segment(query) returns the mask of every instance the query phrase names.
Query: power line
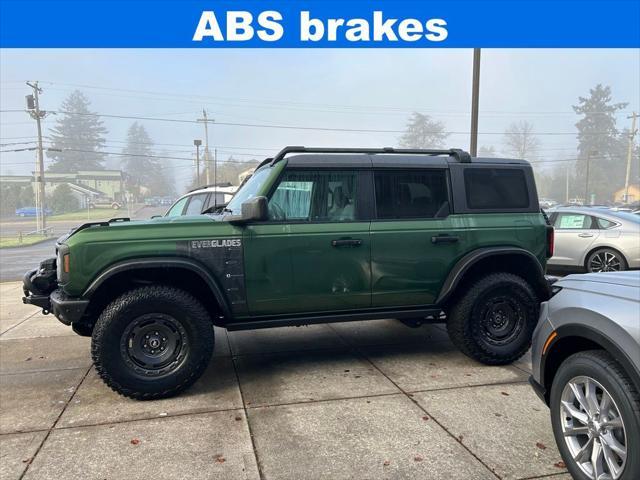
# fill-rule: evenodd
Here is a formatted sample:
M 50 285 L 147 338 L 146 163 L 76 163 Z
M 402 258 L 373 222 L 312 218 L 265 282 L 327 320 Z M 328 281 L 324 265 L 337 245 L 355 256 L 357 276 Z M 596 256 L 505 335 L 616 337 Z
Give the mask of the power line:
M 313 131 L 323 131 L 353 133 L 388 133 L 401 134 L 406 132 L 404 130 L 384 129 L 361 129 L 349 128 L 309 126 L 285 125 L 280 124 L 223 122 L 216 122 L 216 125 L 256 128 L 283 129 Z M 126 119 L 169 122 L 173 123 L 196 124 L 201 123 L 196 120 L 176 119 L 144 116 L 90 113 L 63 111 L 48 111 L 54 114 L 76 115 L 120 119 Z M 539 136 L 577 136 L 579 132 L 534 132 L 533 134 Z M 434 131 L 425 133 L 441 133 L 453 135 L 468 135 L 470 131 Z M 478 132 L 479 135 L 504 135 L 504 131 L 499 132 Z M 610 132 L 589 132 L 588 135 L 608 135 Z M 0 112 L 10 112 L 7 110 L 0 110 Z M 14 110 L 11 112 L 17 112 L 21 110 Z

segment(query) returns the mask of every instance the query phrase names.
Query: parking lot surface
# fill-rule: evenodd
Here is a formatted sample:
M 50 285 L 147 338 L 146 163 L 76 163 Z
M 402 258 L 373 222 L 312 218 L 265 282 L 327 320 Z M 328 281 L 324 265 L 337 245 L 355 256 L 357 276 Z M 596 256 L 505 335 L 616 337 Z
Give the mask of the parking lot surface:
M 90 339 L 79 337 L 51 316 L 44 316 L 31 306 L 22 305 L 20 283 L 0 283 L 0 479 L 147 479 L 159 476 L 168 479 L 377 479 L 381 478 L 482 479 L 569 479 L 553 440 L 548 411 L 527 384 L 529 365 L 526 358 L 512 366 L 487 367 L 467 358 L 452 346 L 443 325 L 428 325 L 413 330 L 392 319 L 229 333 L 216 327 L 216 351 L 207 372 L 190 390 L 173 399 L 143 402 L 122 398 L 103 385 L 90 364 Z

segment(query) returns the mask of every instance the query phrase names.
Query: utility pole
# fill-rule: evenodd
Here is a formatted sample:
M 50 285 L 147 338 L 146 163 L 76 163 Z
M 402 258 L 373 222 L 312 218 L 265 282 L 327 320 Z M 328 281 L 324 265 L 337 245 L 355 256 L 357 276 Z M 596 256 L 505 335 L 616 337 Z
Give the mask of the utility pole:
M 627 117 L 627 119 L 632 119 L 632 125 L 631 130 L 629 136 L 629 140 L 627 156 L 627 160 L 625 181 L 625 185 L 624 202 L 629 204 L 629 185 L 631 165 L 631 161 L 633 152 L 634 140 L 635 134 L 637 133 L 636 126 L 636 120 L 639 115 L 635 112 L 633 112 L 632 115 Z
M 477 156 L 478 134 L 479 97 L 480 73 L 481 48 L 474 48 L 473 55 L 472 105 L 471 118 L 470 156 L 474 157 Z
M 199 149 L 202 143 L 202 140 L 196 138 L 193 142 L 196 147 L 196 161 L 197 187 L 201 186 L 200 185 L 200 160 Z
M 585 190 L 585 194 L 584 203 L 586 205 L 590 205 L 591 201 L 589 195 L 589 182 L 591 155 L 596 154 L 599 152 L 591 150 L 587 153 L 586 164 Z
M 37 82 L 27 82 L 25 83 L 33 89 L 33 95 L 27 96 L 27 109 L 30 116 L 36 120 L 38 145 L 37 150 L 38 165 L 37 166 L 36 179 L 38 183 L 38 189 L 36 199 L 40 201 L 36 203 L 37 216 L 37 230 L 44 232 L 46 228 L 46 219 L 44 211 L 45 207 L 45 189 L 44 166 L 42 136 L 41 119 L 45 117 L 47 112 L 39 110 L 39 94 L 43 91 L 39 87 Z
M 569 164 L 567 164 L 566 167 L 566 176 L 565 195 L 565 203 L 567 203 L 568 205 L 569 199 Z
M 210 183 L 210 157 L 209 142 L 208 123 L 215 123 L 215 119 L 209 119 L 207 113 L 206 109 L 203 109 L 203 118 L 197 119 L 198 122 L 203 122 L 205 130 L 205 150 L 204 154 L 205 160 L 205 168 L 206 184 L 209 185 Z

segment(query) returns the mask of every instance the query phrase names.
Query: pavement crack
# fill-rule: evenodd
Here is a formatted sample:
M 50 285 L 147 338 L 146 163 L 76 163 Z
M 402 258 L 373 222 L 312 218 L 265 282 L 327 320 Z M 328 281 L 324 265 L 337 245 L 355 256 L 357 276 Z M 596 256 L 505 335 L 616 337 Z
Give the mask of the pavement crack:
M 353 353 L 371 365 L 371 366 L 388 380 L 392 384 L 408 399 L 422 411 L 427 415 L 441 428 L 450 436 L 481 464 L 493 475 L 498 479 L 502 480 L 500 476 L 473 452 L 457 437 L 451 432 L 428 411 L 415 400 L 410 393 L 406 391 L 402 388 L 379 368 L 358 346 L 352 346 Z M 342 336 L 329 325 L 330 328 L 340 337 Z
M 93 366 L 92 364 L 87 370 L 80 380 L 54 422 L 50 427 L 42 441 L 35 452 L 31 459 L 27 464 L 25 469 L 20 476 L 18 480 L 21 480 L 25 477 L 33 463 L 49 437 L 52 432 L 55 428 L 64 413 L 68 407 L 83 383 L 87 377 Z
M 251 443 L 253 451 L 260 480 L 265 480 L 265 478 L 260 460 L 257 449 L 255 443 L 250 420 L 247 407 L 244 399 L 244 395 L 232 349 L 231 344 L 228 333 L 227 333 L 226 337 L 229 349 L 231 353 L 231 358 L 235 376 L 238 387 L 240 393 L 242 405 L 247 424 L 248 429 Z

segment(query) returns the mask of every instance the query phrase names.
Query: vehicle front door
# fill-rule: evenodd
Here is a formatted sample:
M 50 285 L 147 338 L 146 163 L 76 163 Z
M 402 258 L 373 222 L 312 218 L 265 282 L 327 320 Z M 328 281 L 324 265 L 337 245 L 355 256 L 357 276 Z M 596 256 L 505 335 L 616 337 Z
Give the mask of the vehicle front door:
M 282 174 L 275 189 L 269 195 L 269 221 L 247 225 L 244 236 L 245 256 L 245 270 L 249 311 L 252 316 L 340 311 L 370 307 L 371 302 L 370 239 L 369 229 L 370 223 L 364 212 L 361 187 L 363 175 L 356 170 L 321 170 L 287 169 Z
M 582 260 L 586 252 L 591 246 L 600 234 L 596 220 L 593 216 L 578 212 L 558 212 L 554 219 L 555 241 L 554 256 L 550 259 L 548 263 L 554 265 L 582 266 Z

